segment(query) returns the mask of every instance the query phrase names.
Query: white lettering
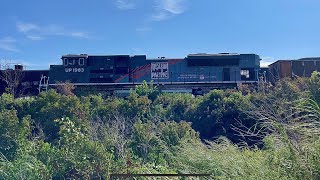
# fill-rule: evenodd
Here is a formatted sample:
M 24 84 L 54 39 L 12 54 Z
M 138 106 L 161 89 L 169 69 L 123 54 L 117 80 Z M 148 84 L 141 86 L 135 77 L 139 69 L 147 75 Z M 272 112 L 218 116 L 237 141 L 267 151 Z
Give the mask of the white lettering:
M 151 65 L 151 79 L 168 79 L 169 77 L 169 69 L 168 62 L 152 62 Z
M 83 73 L 85 71 L 84 68 L 65 68 L 65 72 L 68 73 L 73 73 L 71 72 L 76 73 Z

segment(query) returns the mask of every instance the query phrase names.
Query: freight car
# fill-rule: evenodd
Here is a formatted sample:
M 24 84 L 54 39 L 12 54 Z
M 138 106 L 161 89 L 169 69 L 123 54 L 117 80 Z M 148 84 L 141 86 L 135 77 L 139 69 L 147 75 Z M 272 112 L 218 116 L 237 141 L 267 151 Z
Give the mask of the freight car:
M 269 77 L 270 75 L 269 81 L 273 83 L 280 79 L 287 77 L 291 77 L 290 78 L 298 76 L 301 77 L 311 77 L 312 72 L 316 71 L 320 72 L 320 57 L 313 57 L 309 58 L 303 58 L 295 60 L 279 60 L 269 65 Z
M 217 88 L 226 88 L 235 87 L 241 83 L 250 84 L 254 84 L 259 81 L 260 59 L 258 55 L 254 54 L 233 54 L 229 53 L 213 54 L 189 54 L 187 57 L 174 59 L 170 58 L 160 57 L 156 59 L 147 59 L 145 55 L 137 55 L 133 56 L 127 55 L 89 55 L 85 54 L 75 55 L 62 55 L 62 65 L 50 65 L 48 86 L 55 86 L 63 82 L 68 82 L 72 83 L 78 87 L 87 86 L 95 86 L 110 92 L 128 92 L 131 88 L 145 80 L 148 82 L 152 81 L 160 87 L 163 91 L 172 92 L 191 92 L 195 93 L 208 91 Z
M 5 92 L 9 92 L 15 95 L 16 96 L 26 95 L 26 96 L 30 95 L 34 95 L 38 94 L 41 77 L 47 77 L 49 73 L 49 70 L 28 70 L 24 69 L 24 66 L 20 64 L 11 65 L 5 64 L 0 71 L 0 94 L 4 93 Z

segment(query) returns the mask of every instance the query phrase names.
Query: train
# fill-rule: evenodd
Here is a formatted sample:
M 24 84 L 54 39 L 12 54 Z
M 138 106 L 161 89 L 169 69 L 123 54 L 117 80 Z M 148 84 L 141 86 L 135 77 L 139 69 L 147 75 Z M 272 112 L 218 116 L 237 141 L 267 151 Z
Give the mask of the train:
M 163 92 L 179 92 L 202 93 L 205 91 L 209 91 L 215 88 L 228 88 L 237 86 L 240 83 L 255 83 L 259 80 L 260 58 L 257 54 L 233 54 L 229 53 L 211 54 L 200 53 L 202 54 L 190 54 L 183 58 L 171 58 L 159 57 L 155 59 L 146 58 L 146 55 L 89 55 L 85 54 L 75 55 L 63 55 L 61 58 L 63 64 L 57 65 L 50 65 L 48 86 L 55 86 L 63 82 L 69 82 L 80 88 L 83 86 L 89 86 L 104 87 L 105 90 L 115 94 L 124 93 L 128 93 L 132 87 L 145 81 L 156 83 Z
M 50 88 L 54 88 L 66 82 L 70 83 L 76 87 L 76 90 L 80 90 L 86 87 L 93 87 L 100 91 L 106 92 L 111 95 L 122 95 L 129 94 L 130 90 L 144 81 L 155 84 L 162 92 L 180 92 L 191 93 L 196 95 L 206 93 L 213 89 L 235 88 L 242 84 L 246 84 L 254 86 L 262 82 L 274 82 L 278 79 L 285 77 L 291 77 L 295 75 L 303 76 L 308 76 L 311 70 L 320 70 L 320 58 L 304 58 L 296 60 L 279 60 L 267 67 L 260 67 L 260 56 L 255 54 L 221 53 L 215 54 L 199 53 L 197 54 L 189 54 L 183 58 L 169 58 L 163 57 L 153 58 L 149 58 L 145 55 L 102 55 L 72 54 L 62 55 L 61 60 L 61 64 L 55 65 L 50 65 L 49 70 L 26 70 L 20 65 L 16 65 L 14 69 L 4 69 L 0 71 L 1 78 L 6 71 L 17 72 L 23 72 L 24 75 L 19 83 L 19 89 L 28 90 L 23 94 L 28 95 L 33 95 L 42 91 L 46 91 Z M 0 93 L 4 92 L 9 83 L 2 81 L 0 84 Z M 305 68 L 301 74 L 301 67 Z

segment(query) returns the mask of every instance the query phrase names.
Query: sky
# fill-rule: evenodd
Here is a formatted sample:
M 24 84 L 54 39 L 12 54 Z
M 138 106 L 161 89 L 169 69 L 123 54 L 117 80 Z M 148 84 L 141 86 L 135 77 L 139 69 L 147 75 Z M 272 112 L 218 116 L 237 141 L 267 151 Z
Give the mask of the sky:
M 48 69 L 50 64 L 61 64 L 61 56 L 65 54 L 89 54 L 93 55 L 122 54 L 134 55 L 139 54 L 146 54 L 148 58 L 166 57 L 171 58 L 182 58 L 191 53 L 220 53 L 224 52 L 237 53 L 256 53 L 262 58 L 261 64 L 265 65 L 280 59 L 296 59 L 304 57 L 313 57 L 320 56 L 320 0 L 314 0 L 56 0 L 52 1 L 36 0 L 0 0 L 0 64 L 11 63 L 21 63 L 27 66 L 27 69 Z

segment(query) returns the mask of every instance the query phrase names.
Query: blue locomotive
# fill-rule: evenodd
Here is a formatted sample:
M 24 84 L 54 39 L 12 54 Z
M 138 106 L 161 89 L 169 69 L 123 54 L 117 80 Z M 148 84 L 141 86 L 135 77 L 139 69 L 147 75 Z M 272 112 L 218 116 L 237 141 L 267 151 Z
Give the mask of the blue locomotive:
M 51 65 L 49 73 L 50 80 L 50 84 L 67 81 L 74 83 L 121 83 L 140 82 L 144 80 L 148 81 L 153 80 L 159 82 L 190 82 L 243 81 L 258 81 L 258 72 L 260 68 L 260 59 L 258 55 L 254 54 L 238 54 L 222 53 L 220 54 L 189 54 L 187 57 L 178 59 L 168 59 L 164 57 L 160 57 L 157 59 L 147 59 L 145 55 L 137 55 L 133 56 L 125 55 L 89 55 L 85 54 L 75 55 L 65 55 L 61 57 L 63 65 Z
M 54 86 L 63 82 L 70 82 L 77 86 L 104 86 L 109 90 L 115 91 L 120 90 L 128 90 L 143 81 L 152 82 L 163 86 L 163 91 L 177 91 L 183 92 L 194 91 L 198 89 L 207 89 L 235 87 L 240 83 L 255 83 L 259 80 L 260 58 L 257 54 L 233 54 L 229 53 L 211 54 L 200 53 L 202 54 L 189 54 L 187 57 L 174 59 L 170 58 L 160 57 L 156 59 L 149 59 L 144 55 L 89 55 L 85 54 L 75 55 L 62 55 L 62 65 L 51 65 L 49 72 L 49 86 Z

